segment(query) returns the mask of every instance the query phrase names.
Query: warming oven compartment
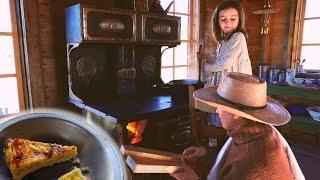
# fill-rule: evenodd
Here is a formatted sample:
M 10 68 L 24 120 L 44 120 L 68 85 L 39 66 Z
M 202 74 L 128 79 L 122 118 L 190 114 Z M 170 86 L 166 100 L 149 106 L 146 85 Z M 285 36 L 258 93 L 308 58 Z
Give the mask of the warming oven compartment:
M 92 7 L 79 4 L 76 4 L 65 9 L 66 25 L 67 43 L 95 42 L 102 43 L 132 43 L 136 42 L 136 13 L 133 11 L 118 9 L 106 9 L 92 8 Z
M 83 11 L 84 35 L 85 39 L 90 40 L 106 40 L 113 41 L 111 40 L 134 42 L 136 39 L 136 30 L 135 26 L 136 18 L 136 14 L 133 12 L 122 11 L 120 12 L 109 10 L 99 10 L 87 8 L 84 8 Z
M 141 33 L 141 41 L 144 43 L 158 44 L 160 43 L 164 45 L 169 45 L 167 46 L 173 45 L 180 44 L 180 32 L 181 20 L 179 17 L 171 16 L 160 16 L 157 14 L 144 14 L 144 13 L 140 15 L 139 24 L 141 24 L 141 30 L 139 34 Z

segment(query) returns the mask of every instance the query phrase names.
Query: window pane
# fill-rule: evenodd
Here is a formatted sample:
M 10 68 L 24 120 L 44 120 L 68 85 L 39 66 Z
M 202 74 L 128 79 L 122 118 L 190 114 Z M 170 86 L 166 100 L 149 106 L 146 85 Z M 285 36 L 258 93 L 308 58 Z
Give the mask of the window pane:
M 189 25 L 188 27 L 189 23 L 189 16 L 181 15 L 176 15 L 181 17 L 181 40 L 188 40 L 188 33 Z
M 175 65 L 187 65 L 188 63 L 187 56 L 188 58 L 188 50 L 187 43 L 181 43 L 181 44 L 174 48 L 175 52 Z
M 0 13 L 1 11 L 0 20 L 1 25 L 0 28 L 0 32 L 12 32 L 11 20 L 10 9 L 9 0 L 0 0 Z
M 308 20 L 304 21 L 303 38 L 302 44 L 303 43 L 320 43 L 320 19 L 315 19 L 311 20 Z
M 1 88 L 0 99 L 0 115 L 2 112 L 2 116 L 4 114 L 10 113 L 16 113 L 20 111 L 19 106 L 18 94 L 17 87 L 16 77 L 11 77 L 9 78 L 0 78 L 0 81 L 1 87 L 5 87 L 6 88 Z
M 164 83 L 168 83 L 169 81 L 173 80 L 173 68 L 162 68 L 161 71 L 161 77 L 164 82 Z
M 176 67 L 175 70 L 175 78 L 173 79 L 188 79 L 187 67 Z
M 304 64 L 304 68 L 307 69 L 320 69 L 320 58 L 319 54 L 320 50 L 320 46 L 302 46 L 301 53 L 301 59 L 306 59 L 306 62 Z
M 13 40 L 11 36 L 0 36 L 0 74 L 14 74 L 15 72 L 15 63 L 13 45 Z
M 320 17 L 320 10 L 319 12 L 320 5 L 320 1 L 318 0 L 306 0 L 306 7 L 305 18 L 312 17 Z
M 175 12 L 185 13 L 189 14 L 189 0 L 181 0 L 177 1 L 177 0 L 175 2 Z
M 161 5 L 163 8 L 165 10 L 173 0 L 161 0 Z M 170 8 L 169 12 L 173 12 L 173 4 Z
M 161 66 L 173 66 L 173 48 L 168 48 L 170 49 L 166 49 L 163 53 L 161 59 Z M 166 48 L 168 47 L 162 47 L 162 50 Z

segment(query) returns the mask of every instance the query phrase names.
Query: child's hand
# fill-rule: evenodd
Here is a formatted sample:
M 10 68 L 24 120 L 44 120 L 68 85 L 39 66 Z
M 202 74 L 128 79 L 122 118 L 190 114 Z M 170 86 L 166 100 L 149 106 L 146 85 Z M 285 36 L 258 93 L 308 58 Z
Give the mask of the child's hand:
M 186 148 L 183 153 L 183 157 L 187 159 L 190 159 L 204 156 L 206 153 L 206 149 L 204 147 L 200 147 L 192 146 L 187 148 Z
M 197 54 L 197 59 L 200 61 L 207 58 L 208 56 L 208 54 L 203 52 L 204 51 L 198 51 Z

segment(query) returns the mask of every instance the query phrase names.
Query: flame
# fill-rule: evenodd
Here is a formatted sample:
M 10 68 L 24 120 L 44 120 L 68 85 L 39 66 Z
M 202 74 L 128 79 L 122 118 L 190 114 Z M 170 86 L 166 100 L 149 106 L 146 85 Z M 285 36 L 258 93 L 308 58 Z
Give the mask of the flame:
M 144 130 L 146 124 L 146 120 L 139 120 L 141 121 L 134 122 L 130 122 L 126 127 L 129 133 L 133 134 L 133 138 L 131 140 L 131 144 L 135 144 L 141 141 L 142 141 L 143 137 L 142 139 L 142 134 Z

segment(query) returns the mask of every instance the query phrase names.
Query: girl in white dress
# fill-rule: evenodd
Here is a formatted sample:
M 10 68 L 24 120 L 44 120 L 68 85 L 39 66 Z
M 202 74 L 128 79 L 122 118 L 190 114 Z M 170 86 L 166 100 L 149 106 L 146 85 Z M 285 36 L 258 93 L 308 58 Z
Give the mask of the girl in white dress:
M 206 59 L 205 71 L 212 72 L 212 76 L 208 82 L 207 82 L 206 86 L 217 86 L 221 80 L 225 75 L 226 72 L 238 72 L 247 74 L 252 75 L 252 69 L 247 46 L 247 34 L 244 28 L 244 12 L 242 7 L 240 3 L 236 1 L 226 1 L 217 6 L 213 16 L 213 37 L 217 44 L 216 55 L 210 54 L 206 54 L 202 52 L 197 52 L 198 59 Z
M 206 59 L 205 71 L 210 72 L 211 76 L 205 85 L 205 87 L 210 87 L 217 86 L 220 82 L 227 72 L 238 72 L 246 74 L 252 75 L 252 69 L 247 46 L 247 34 L 244 27 L 244 21 L 245 17 L 243 9 L 240 3 L 236 1 L 225 1 L 216 7 L 213 17 L 213 35 L 214 39 L 217 43 L 216 56 L 210 53 L 206 54 L 200 51 L 197 53 L 198 59 Z M 221 127 L 221 122 L 219 118 L 216 114 L 208 114 L 208 118 L 209 124 L 213 125 L 217 127 Z

